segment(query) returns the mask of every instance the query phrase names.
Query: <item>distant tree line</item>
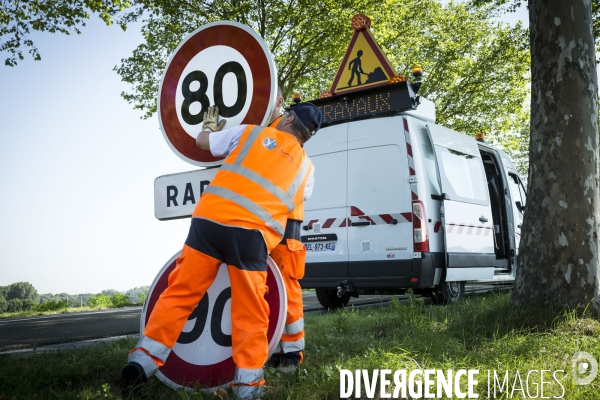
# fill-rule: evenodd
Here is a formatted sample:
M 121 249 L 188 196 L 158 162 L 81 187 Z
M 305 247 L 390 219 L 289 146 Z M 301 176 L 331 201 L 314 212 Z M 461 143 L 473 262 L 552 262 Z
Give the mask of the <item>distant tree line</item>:
M 16 312 L 33 308 L 39 301 L 40 296 L 39 296 L 37 291 L 29 282 L 18 282 L 7 286 L 0 286 L 0 313 L 9 312 Z
M 129 290 L 124 293 L 111 289 L 105 290 L 98 294 L 87 293 L 72 295 L 66 293 L 54 294 L 49 293 L 40 295 L 31 283 L 27 282 L 19 282 L 6 286 L 0 286 L 0 313 L 13 313 L 23 311 L 57 311 L 69 308 L 85 307 L 98 308 L 119 307 L 131 305 L 143 304 L 149 291 L 149 286 L 137 287 Z

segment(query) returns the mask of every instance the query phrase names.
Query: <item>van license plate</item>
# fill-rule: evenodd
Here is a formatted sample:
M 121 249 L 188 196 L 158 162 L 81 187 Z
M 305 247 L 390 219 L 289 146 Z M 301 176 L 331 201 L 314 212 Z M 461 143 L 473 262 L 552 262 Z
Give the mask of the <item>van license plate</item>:
M 313 252 L 322 251 L 335 251 L 336 243 L 337 242 L 318 242 L 316 243 L 307 243 L 305 244 L 307 251 Z

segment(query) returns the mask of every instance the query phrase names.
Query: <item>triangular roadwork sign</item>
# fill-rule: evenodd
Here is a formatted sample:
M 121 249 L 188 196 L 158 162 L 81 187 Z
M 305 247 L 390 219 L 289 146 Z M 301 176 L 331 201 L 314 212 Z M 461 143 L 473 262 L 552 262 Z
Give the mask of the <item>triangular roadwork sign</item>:
M 369 18 L 361 14 L 357 14 L 352 21 L 352 26 L 355 31 L 332 84 L 330 91 L 332 95 L 351 92 L 370 87 L 378 86 L 389 83 L 389 80 L 395 76 L 396 72 L 370 32 L 370 22 Z

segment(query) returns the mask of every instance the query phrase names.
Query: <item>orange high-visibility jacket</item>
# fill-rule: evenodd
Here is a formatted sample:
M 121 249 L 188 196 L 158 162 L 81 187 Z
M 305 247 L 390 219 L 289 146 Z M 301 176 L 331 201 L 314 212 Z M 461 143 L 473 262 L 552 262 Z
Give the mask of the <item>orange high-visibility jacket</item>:
M 287 219 L 290 219 L 302 221 L 304 220 L 304 202 L 302 202 L 296 206 L 290 213 L 287 217 Z M 275 128 L 280 121 L 282 120 L 283 116 L 280 116 L 268 126 Z
M 298 205 L 303 203 L 304 188 L 311 169 L 311 162 L 294 136 L 273 128 L 249 125 L 242 134 L 238 144 L 226 158 L 215 177 L 204 191 L 192 217 L 201 218 L 225 225 L 259 230 L 263 235 L 269 251 L 279 243 L 284 235 L 287 215 Z

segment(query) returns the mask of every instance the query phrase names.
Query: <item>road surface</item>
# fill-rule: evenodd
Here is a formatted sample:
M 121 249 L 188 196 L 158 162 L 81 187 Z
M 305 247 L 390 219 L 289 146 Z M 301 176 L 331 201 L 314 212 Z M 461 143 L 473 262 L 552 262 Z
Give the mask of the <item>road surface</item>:
M 0 353 L 51 345 L 78 342 L 131 335 L 139 335 L 140 325 L 141 307 L 131 307 L 126 308 L 97 311 L 51 315 L 10 319 L 0 319 Z M 358 307 L 370 307 L 388 304 L 392 296 L 362 295 L 357 299 L 351 298 L 349 304 Z M 307 314 L 318 314 L 326 312 L 318 302 L 314 291 L 303 292 L 304 309 Z M 480 286 L 467 288 L 470 293 L 491 289 L 491 286 L 484 287 Z M 395 296 L 402 300 L 405 296 Z

